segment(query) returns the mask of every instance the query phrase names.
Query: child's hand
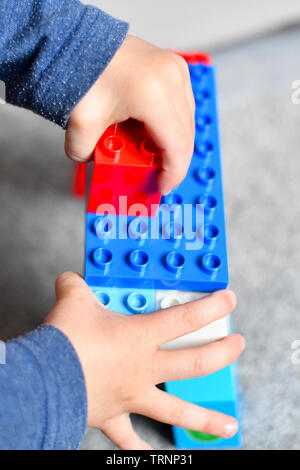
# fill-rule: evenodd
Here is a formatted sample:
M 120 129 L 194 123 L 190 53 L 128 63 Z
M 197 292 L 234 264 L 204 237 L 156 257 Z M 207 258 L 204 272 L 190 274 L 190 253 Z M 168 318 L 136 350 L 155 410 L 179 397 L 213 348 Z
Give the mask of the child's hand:
M 66 134 L 66 154 L 75 161 L 86 161 L 91 158 L 94 149 L 99 138 L 109 125 L 131 118 L 144 122 L 149 132 L 158 146 L 162 149 L 162 167 L 158 178 L 159 190 L 165 195 L 181 182 L 187 171 L 194 148 L 194 117 L 195 107 L 188 68 L 184 59 L 170 52 L 163 50 L 132 36 L 128 36 L 98 80 L 78 104 L 73 111 L 69 119 Z
M 206 375 L 224 367 L 238 358 L 244 347 L 244 339 L 239 335 L 231 335 L 218 342 L 198 348 L 172 351 L 159 350 L 159 345 L 172 339 L 196 330 L 230 313 L 235 304 L 235 295 L 229 291 L 220 291 L 197 301 L 163 310 L 152 314 L 138 315 L 128 317 L 111 311 L 102 305 L 79 275 L 69 272 L 59 276 L 56 282 L 57 302 L 45 322 L 58 328 L 66 334 L 72 343 L 81 361 L 86 382 L 88 403 L 88 425 L 101 429 L 119 448 L 130 450 L 151 448 L 138 437 L 131 426 L 129 413 L 138 413 L 160 421 L 189 429 L 229 438 L 237 432 L 238 424 L 234 418 L 183 401 L 158 389 L 156 385 L 165 381 L 170 381 Z

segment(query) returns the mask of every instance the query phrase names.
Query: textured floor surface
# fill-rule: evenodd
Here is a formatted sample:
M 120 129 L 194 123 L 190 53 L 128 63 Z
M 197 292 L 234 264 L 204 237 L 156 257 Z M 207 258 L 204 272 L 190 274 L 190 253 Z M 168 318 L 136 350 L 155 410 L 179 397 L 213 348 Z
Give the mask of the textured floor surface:
M 235 329 L 246 336 L 248 347 L 241 359 L 239 366 L 243 398 L 244 449 L 300 449 L 300 364 L 295 366 L 291 360 L 293 340 L 300 339 L 300 233 L 300 107 L 291 103 L 291 82 L 300 78 L 299 57 L 300 29 L 294 29 L 280 34 L 218 53 L 215 57 L 218 73 L 223 160 L 231 279 L 231 287 L 237 292 L 239 303 L 234 315 Z M 54 281 L 57 274 L 67 269 L 82 271 L 84 255 L 84 210 L 82 202 L 70 199 L 69 191 L 71 164 L 63 155 L 63 131 L 27 112 L 0 105 L 0 201 L 1 205 L 0 230 L 0 258 L 1 262 L 0 285 L 1 303 L 0 307 L 1 339 L 13 337 L 33 328 L 41 322 L 54 302 Z M 169 428 L 138 416 L 135 421 L 136 430 L 157 449 L 173 448 Z M 83 449 L 112 449 L 112 445 L 99 431 L 89 430 L 82 445 Z

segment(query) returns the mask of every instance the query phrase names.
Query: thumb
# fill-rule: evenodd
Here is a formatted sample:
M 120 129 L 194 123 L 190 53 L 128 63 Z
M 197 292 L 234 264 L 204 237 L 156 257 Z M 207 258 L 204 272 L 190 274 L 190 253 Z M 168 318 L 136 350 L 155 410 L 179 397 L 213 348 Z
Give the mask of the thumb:
M 71 271 L 62 273 L 58 276 L 56 280 L 55 287 L 57 301 L 69 297 L 76 296 L 80 295 L 85 294 L 91 295 L 91 291 L 85 282 L 79 274 Z
M 98 141 L 111 122 L 103 122 L 96 125 L 94 124 L 86 126 L 78 126 L 71 121 L 73 120 L 69 120 L 65 136 L 65 152 L 68 157 L 72 160 L 76 162 L 87 162 L 92 158 L 94 150 Z
M 99 78 L 78 103 L 72 111 L 67 124 L 65 139 L 65 151 L 68 157 L 77 162 L 86 162 L 92 157 L 94 149 L 99 139 L 104 132 L 113 122 L 113 108 L 110 96 L 102 92 L 102 87 L 99 85 L 102 80 L 102 74 Z

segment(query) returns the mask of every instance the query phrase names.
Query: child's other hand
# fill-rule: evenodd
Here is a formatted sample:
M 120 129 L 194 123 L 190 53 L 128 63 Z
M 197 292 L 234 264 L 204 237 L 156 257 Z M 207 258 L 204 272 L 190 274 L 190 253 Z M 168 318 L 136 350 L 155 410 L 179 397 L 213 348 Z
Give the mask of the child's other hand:
M 80 359 L 85 377 L 88 402 L 88 425 L 102 430 L 119 448 L 128 450 L 141 449 L 150 449 L 149 445 L 140 439 L 134 431 L 129 418 L 129 413 L 137 413 L 167 423 L 189 429 L 229 438 L 237 432 L 238 424 L 234 418 L 191 404 L 158 389 L 156 385 L 163 382 L 189 378 L 213 373 L 237 359 L 244 347 L 244 339 L 239 335 L 231 335 L 222 340 L 199 348 L 169 351 L 159 349 L 159 345 L 175 338 L 196 330 L 230 313 L 235 305 L 235 295 L 227 291 L 219 291 L 200 300 L 174 307 L 150 314 L 130 316 L 121 315 L 109 310 L 101 304 L 80 276 L 70 271 L 59 276 L 56 282 L 57 302 L 47 318 L 46 323 L 53 325 L 65 333 L 72 343 Z
M 70 116 L 67 127 L 65 148 L 68 156 L 75 161 L 86 161 L 91 158 L 94 149 L 99 138 L 109 125 L 131 118 L 144 122 L 153 139 L 162 150 L 162 166 L 158 179 L 159 188 L 162 194 L 167 194 L 182 181 L 187 171 L 194 148 L 194 118 L 195 106 L 187 63 L 183 58 L 170 52 L 163 50 L 135 37 L 128 36 L 100 77 L 88 92 L 77 105 Z

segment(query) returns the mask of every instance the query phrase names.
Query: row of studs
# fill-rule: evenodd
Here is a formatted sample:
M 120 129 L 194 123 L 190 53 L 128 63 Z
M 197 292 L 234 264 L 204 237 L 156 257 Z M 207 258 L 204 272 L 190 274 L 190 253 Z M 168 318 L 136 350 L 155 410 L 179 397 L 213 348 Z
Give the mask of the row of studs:
M 93 221 L 91 225 L 92 230 L 99 239 L 110 242 L 116 234 L 117 227 L 113 225 L 117 223 L 117 218 L 114 216 L 100 216 Z M 149 228 L 148 224 L 149 220 L 141 217 L 136 217 L 127 224 L 125 238 L 128 235 L 131 240 L 136 241 L 141 245 L 148 239 L 149 233 Z M 175 218 L 161 227 L 160 233 L 163 239 L 173 243 L 182 240 L 183 232 L 183 228 L 180 222 Z M 219 234 L 219 229 L 214 224 L 205 224 L 204 227 L 200 226 L 196 231 L 195 236 L 204 241 L 204 242 L 211 250 L 215 247 Z
M 144 276 L 148 269 L 150 261 L 148 255 L 144 250 L 137 249 L 127 253 L 126 261 L 129 267 L 133 270 L 138 273 L 140 277 Z M 94 266 L 100 270 L 104 276 L 108 276 L 113 259 L 112 253 L 109 249 L 100 247 L 94 250 L 91 254 L 91 260 Z M 172 251 L 164 255 L 163 263 L 166 269 L 170 272 L 175 275 L 176 278 L 181 277 L 184 271 L 185 265 L 185 256 L 178 252 Z M 212 277 L 215 277 L 221 265 L 221 261 L 219 257 L 211 253 L 207 253 L 199 257 L 199 267 L 204 273 Z
M 147 309 L 149 304 L 147 297 L 143 294 L 136 292 L 132 292 L 124 297 L 123 301 L 124 307 L 130 312 L 134 314 L 144 313 Z M 95 294 L 101 303 L 105 306 L 109 308 L 112 304 L 110 295 L 106 292 L 100 289 L 102 288 L 97 289 L 93 288 Z

